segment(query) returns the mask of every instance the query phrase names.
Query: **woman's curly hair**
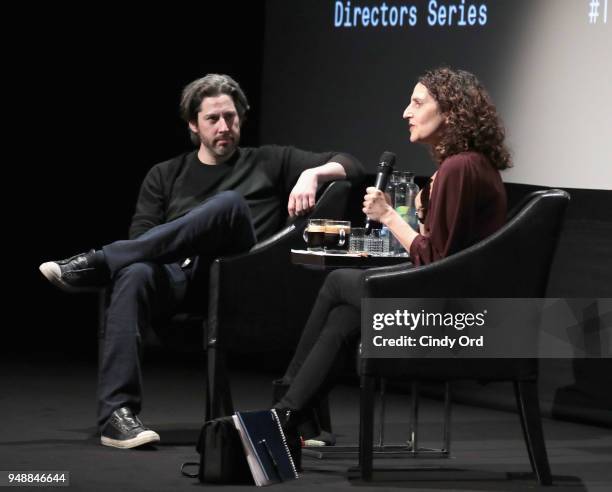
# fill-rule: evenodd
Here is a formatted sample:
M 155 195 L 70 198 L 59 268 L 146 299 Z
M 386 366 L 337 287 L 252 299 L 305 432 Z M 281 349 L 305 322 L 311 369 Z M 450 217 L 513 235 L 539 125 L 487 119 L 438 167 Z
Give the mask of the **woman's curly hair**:
M 419 82 L 425 86 L 439 105 L 441 113 L 445 116 L 445 125 L 443 125 L 441 139 L 432 149 L 434 158 L 439 162 L 454 154 L 470 150 L 483 153 L 497 169 L 505 169 L 512 166 L 510 154 L 504 143 L 505 132 L 495 107 L 485 89 L 474 75 L 466 71 L 444 67 L 428 71 L 419 78 Z

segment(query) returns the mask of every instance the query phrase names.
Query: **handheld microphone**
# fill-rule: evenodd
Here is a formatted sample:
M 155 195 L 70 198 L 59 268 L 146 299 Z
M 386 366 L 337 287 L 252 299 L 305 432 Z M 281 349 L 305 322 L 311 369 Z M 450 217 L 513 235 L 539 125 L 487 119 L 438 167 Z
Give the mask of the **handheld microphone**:
M 395 164 L 396 154 L 392 152 L 384 151 L 379 160 L 379 166 L 378 164 L 375 186 L 378 190 L 385 191 L 387 185 L 388 179 L 392 172 Z M 371 221 L 368 217 L 365 224 L 366 234 L 370 233 L 372 226 Z

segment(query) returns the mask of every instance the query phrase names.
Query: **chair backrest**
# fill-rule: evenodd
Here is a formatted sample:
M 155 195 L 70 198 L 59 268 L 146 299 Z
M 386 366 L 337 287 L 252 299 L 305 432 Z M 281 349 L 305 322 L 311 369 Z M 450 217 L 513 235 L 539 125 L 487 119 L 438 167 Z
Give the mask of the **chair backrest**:
M 503 227 L 491 236 L 464 250 L 432 264 L 384 274 L 379 278 L 375 275 L 366 279 L 366 285 L 371 284 L 373 297 L 509 297 L 544 297 L 550 269 L 557 243 L 565 210 L 570 198 L 568 193 L 562 190 L 553 189 L 531 193 L 524 201 L 522 208 L 516 212 Z M 388 280 L 397 275 L 403 276 L 403 288 L 397 289 L 398 285 Z
M 569 196 L 565 191 L 555 189 L 531 194 L 503 227 L 491 236 L 460 252 L 431 264 L 414 268 L 405 268 L 387 272 L 373 272 L 366 275 L 365 284 L 365 297 L 462 298 L 532 298 L 544 297 L 549 274 Z M 383 376 L 397 376 L 421 380 L 479 379 L 484 380 L 529 380 L 537 377 L 537 361 L 532 359 L 415 359 L 361 359 L 361 373 Z

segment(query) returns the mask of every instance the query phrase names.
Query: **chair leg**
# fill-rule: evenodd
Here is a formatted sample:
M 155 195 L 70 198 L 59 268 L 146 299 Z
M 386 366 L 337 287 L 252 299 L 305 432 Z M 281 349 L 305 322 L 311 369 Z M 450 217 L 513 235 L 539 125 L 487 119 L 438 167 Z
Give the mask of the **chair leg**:
M 375 378 L 372 376 L 361 376 L 360 411 L 360 423 L 359 446 L 359 465 L 361 472 L 361 478 L 365 481 L 371 481 L 373 470 L 373 444 L 374 422 L 374 400 Z
M 207 399 L 206 420 L 233 414 L 233 405 L 224 352 L 213 346 L 209 346 L 206 351 L 207 363 Z
M 425 448 L 419 448 L 418 427 L 419 401 L 419 381 L 413 381 L 411 385 L 411 403 L 409 425 L 409 439 L 406 441 L 409 446 L 412 457 L 429 456 L 450 457 L 451 439 L 451 411 L 452 407 L 450 382 L 445 382 L 444 401 L 444 407 L 442 445 L 439 449 Z
M 445 384 L 444 409 L 444 419 L 443 442 L 443 447 L 442 452 L 446 455 L 450 455 L 451 437 L 451 410 L 452 406 L 451 399 L 451 387 L 450 382 L 446 381 Z
M 409 431 L 411 450 L 414 455 L 418 452 L 418 412 L 419 394 L 418 396 L 419 386 L 417 381 L 413 381 L 411 387 L 411 413 L 410 418 Z
M 385 415 L 386 411 L 386 379 L 381 377 L 380 384 L 380 400 L 379 423 L 379 439 L 378 446 L 381 451 L 384 446 Z
M 541 485 L 552 485 L 552 480 L 543 433 L 537 389 L 537 383 L 534 381 L 515 381 L 514 384 L 515 395 L 527 448 L 532 468 L 538 480 Z

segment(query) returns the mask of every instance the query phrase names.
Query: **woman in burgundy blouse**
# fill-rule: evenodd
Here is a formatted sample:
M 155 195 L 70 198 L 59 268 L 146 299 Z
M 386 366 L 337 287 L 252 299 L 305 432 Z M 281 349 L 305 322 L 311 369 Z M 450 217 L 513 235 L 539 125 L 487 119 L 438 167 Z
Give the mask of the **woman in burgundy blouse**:
M 428 72 L 420 78 L 414 89 L 409 105 L 402 116 L 408 123 L 411 142 L 427 144 L 439 167 L 416 200 L 421 226 L 419 234 L 409 227 L 385 200 L 383 193 L 372 187 L 367 189 L 363 211 L 371 218 L 381 222 L 389 228 L 410 254 L 412 262 L 416 265 L 428 264 L 465 248 L 490 235 L 504 223 L 506 214 L 506 195 L 499 171 L 510 166 L 510 156 L 504 144 L 504 133 L 490 98 L 475 76 L 467 72 L 444 68 Z
M 442 68 L 424 73 L 416 85 L 403 117 L 408 123 L 411 142 L 427 144 L 439 167 L 416 200 L 421 230 L 417 233 L 397 214 L 382 192 L 373 187 L 367 188 L 362 209 L 367 216 L 386 225 L 410 254 L 411 261 L 417 266 L 428 264 L 468 247 L 496 231 L 504 222 L 506 214 L 506 195 L 499 171 L 511 166 L 509 153 L 504 144 L 504 133 L 495 108 L 485 90 L 475 76 L 465 71 Z M 293 451 L 299 459 L 299 448 L 296 444 L 298 424 L 306 420 L 333 384 L 335 376 L 354 352 L 354 346 L 359 337 L 362 270 L 341 269 L 331 272 L 320 291 L 293 358 L 283 378 L 274 382 L 277 401 L 275 406 L 294 445 Z M 409 294 L 398 292 L 398 297 Z

